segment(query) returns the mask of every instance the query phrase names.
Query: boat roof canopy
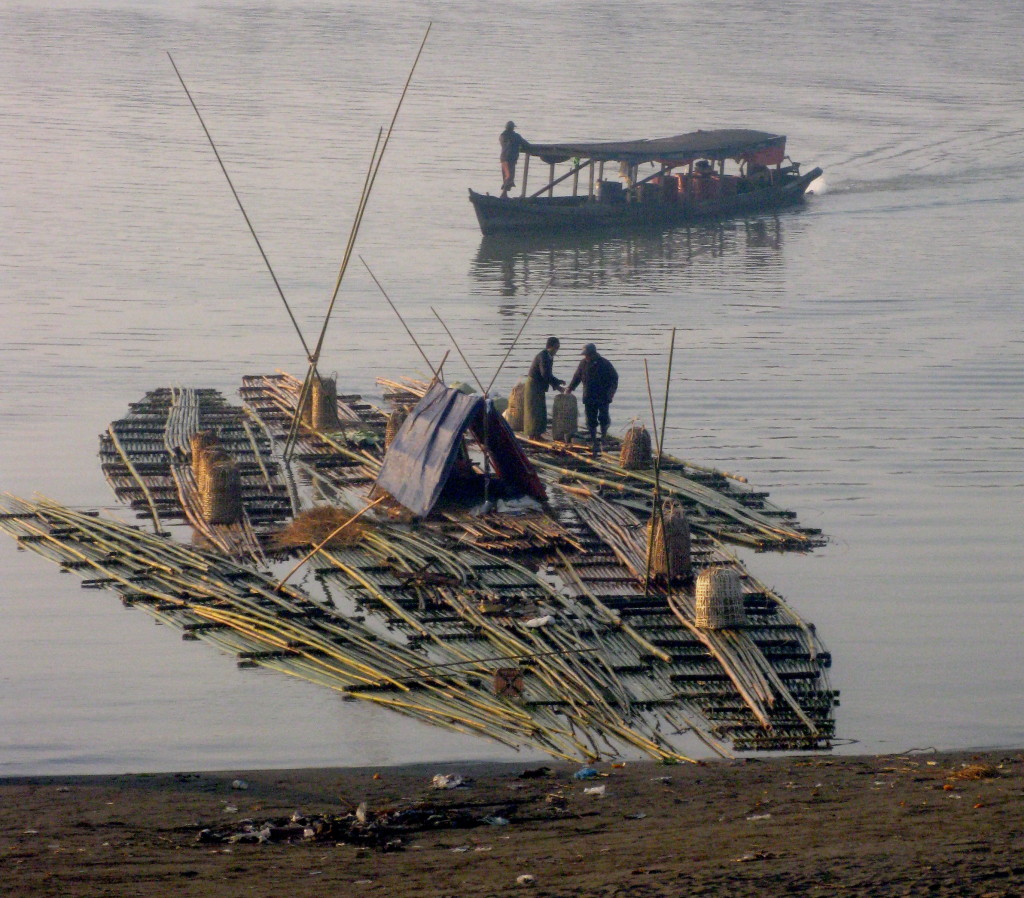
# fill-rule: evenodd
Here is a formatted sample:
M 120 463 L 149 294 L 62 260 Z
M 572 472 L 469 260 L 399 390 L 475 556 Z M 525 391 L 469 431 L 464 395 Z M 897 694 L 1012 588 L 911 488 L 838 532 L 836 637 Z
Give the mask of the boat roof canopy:
M 488 401 L 478 394 L 466 395 L 441 383 L 434 383 L 403 423 L 388 449 L 373 491 L 383 490 L 416 515 L 425 516 L 434 508 L 453 472 L 464 434 L 469 429 L 482 447 L 486 436 L 486 450 L 498 478 L 517 495 L 529 495 L 542 501 L 546 499 L 544 487 L 507 423 Z
M 679 164 L 697 159 L 717 160 L 752 156 L 763 150 L 772 149 L 778 152 L 785 150 L 786 136 L 745 129 L 724 129 L 692 132 L 669 137 L 628 141 L 530 144 L 528 152 L 543 159 L 546 163 L 558 163 L 574 157 L 589 159 L 635 163 L 656 162 Z

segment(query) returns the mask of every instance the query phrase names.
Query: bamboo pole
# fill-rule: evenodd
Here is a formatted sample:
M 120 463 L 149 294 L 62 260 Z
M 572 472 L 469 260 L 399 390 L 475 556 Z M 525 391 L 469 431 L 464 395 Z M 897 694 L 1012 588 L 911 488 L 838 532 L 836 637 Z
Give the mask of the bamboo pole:
M 195 102 L 171 54 L 168 51 L 167 56 L 194 110 L 221 169 L 270 275 L 306 354 L 309 358 L 310 351 L 302 332 L 260 241 L 253 225 L 232 182 L 211 135 Z
M 440 380 L 439 372 L 432 364 L 411 330 L 384 288 L 361 254 L 359 258 L 391 308 L 395 313 L 401 323 L 430 370 L 435 380 Z
M 517 344 L 528 323 L 553 282 L 555 277 L 551 277 L 548 281 L 538 298 L 534 303 L 506 353 L 495 371 L 487 388 L 485 395 L 489 393 L 511 353 Z
M 108 429 L 112 443 L 134 479 L 141 489 L 146 500 L 153 521 L 155 532 L 160 533 L 162 529 L 160 523 L 159 516 L 151 493 L 141 476 L 125 451 L 112 425 Z
M 458 353 L 469 370 L 473 378 L 480 389 L 482 395 L 486 397 L 487 393 L 481 381 L 470 363 L 462 351 L 458 343 L 449 329 L 441 317 L 435 309 L 431 306 L 431 311 L 440 323 L 449 337 L 452 341 Z

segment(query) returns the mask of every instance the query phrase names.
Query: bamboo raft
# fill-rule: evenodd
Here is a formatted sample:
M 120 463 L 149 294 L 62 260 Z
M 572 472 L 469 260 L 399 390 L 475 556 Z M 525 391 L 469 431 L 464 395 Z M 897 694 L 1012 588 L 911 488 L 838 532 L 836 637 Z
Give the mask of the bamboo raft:
M 264 529 L 293 515 L 293 503 L 272 453 L 270 439 L 257 427 L 253 426 L 242 408 L 230 406 L 217 391 L 169 388 L 149 392 L 142 400 L 131 405 L 128 416 L 112 423 L 100 437 L 100 465 L 117 498 L 151 519 L 158 533 L 164 521 L 186 519 L 209 543 L 228 555 L 249 557 L 265 564 L 257 528 Z M 204 516 L 190 449 L 190 438 L 200 431 L 216 432 L 221 446 L 237 463 L 240 470 L 243 512 L 240 520 L 231 524 L 210 524 Z
M 831 706 L 837 694 L 823 687 L 827 659 L 813 635 L 768 591 L 752 580 L 744 604 L 759 623 L 746 634 L 776 673 L 791 703 L 776 701 L 765 722 L 754 716 L 730 677 L 744 684 L 753 679 L 738 662 L 727 673 L 671 607 L 675 596 L 661 592 L 644 597 L 615 556 L 564 507 L 561 511 L 591 551 L 571 562 L 561 552 L 537 572 L 466 546 L 446 550 L 421 536 L 387 524 L 373 530 L 358 547 L 317 553 L 316 577 L 324 593 L 319 600 L 296 588 L 279 588 L 273 578 L 217 554 L 198 551 L 122 524 L 71 510 L 45 499 L 32 503 L 9 496 L 1 501 L 0 525 L 23 545 L 81 575 L 84 587 L 115 590 L 125 603 L 237 656 L 243 666 L 265 666 L 458 732 L 476 733 L 515 747 L 530 745 L 558 757 L 585 760 L 618 756 L 626 746 L 663 760 L 687 759 L 674 742 L 690 731 L 724 755 L 727 742 L 737 749 L 827 748 L 832 734 Z M 707 563 L 727 561 L 719 546 L 701 547 Z M 558 617 L 558 624 L 530 626 L 542 617 Z
M 526 512 L 476 514 L 453 506 L 410 524 L 386 506 L 367 508 L 365 496 L 382 465 L 387 416 L 357 395 L 338 396 L 338 427 L 323 431 L 303 424 L 287 464 L 276 451 L 288 436 L 302 384 L 285 373 L 244 377 L 241 392 L 245 410 L 231 407 L 215 391 L 170 389 L 150 392 L 100 439 L 104 471 L 119 499 L 152 520 L 157 534 L 65 508 L 50 500 L 3 499 L 0 526 L 25 546 L 82 575 L 84 586 L 114 590 L 123 601 L 237 656 L 240 665 L 268 667 L 437 725 L 578 760 L 614 757 L 629 749 L 661 760 L 685 760 L 684 744 L 694 736 L 716 751 L 828 749 L 834 734 L 833 708 L 839 695 L 827 682 L 831 659 L 815 632 L 774 592 L 751 576 L 725 543 L 786 550 L 811 548 L 822 540 L 758 494 L 736 488 L 723 476 L 674 460 L 663 465 L 663 493 L 682 500 L 692 523 L 692 570 L 729 568 L 740 578 L 745 627 L 711 631 L 697 626 L 692 585 L 667 583 L 648 577 L 646 521 L 650 517 L 649 472 L 620 469 L 611 454 L 592 460 L 573 444 L 525 444 L 548 489 L 549 506 Z M 303 590 L 271 575 L 274 525 L 312 502 L 364 510 L 359 532 L 341 547 L 316 546 L 295 569 L 306 567 Z M 229 527 L 207 524 L 197 509 L 188 446 L 192 433 L 213 427 L 244 469 L 246 519 Z M 209 552 L 188 548 L 160 536 L 162 519 L 183 518 L 208 538 Z M 415 402 L 418 382 L 396 381 L 388 385 L 388 402 Z

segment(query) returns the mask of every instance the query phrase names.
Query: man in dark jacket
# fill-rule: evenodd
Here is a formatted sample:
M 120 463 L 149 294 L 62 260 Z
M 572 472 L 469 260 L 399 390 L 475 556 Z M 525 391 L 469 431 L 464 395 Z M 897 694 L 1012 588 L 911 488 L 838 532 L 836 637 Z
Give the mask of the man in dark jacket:
M 553 375 L 553 360 L 561 344 L 557 337 L 549 337 L 544 348 L 534 359 L 528 372 L 524 393 L 524 433 L 531 438 L 542 438 L 547 426 L 546 399 L 545 395 L 549 388 L 559 392 L 565 382 Z
M 571 394 L 578 385 L 582 384 L 582 399 L 594 455 L 599 455 L 603 447 L 597 438 L 597 429 L 600 424 L 602 442 L 607 439 L 610 422 L 609 406 L 614 398 L 618 385 L 618 374 L 613 365 L 598 353 L 595 344 L 587 343 L 583 351 L 583 357 L 566 391 Z
M 514 121 L 509 121 L 499 136 L 499 142 L 501 146 L 500 160 L 501 164 L 503 181 L 501 191 L 501 198 L 507 198 L 509 190 L 515 186 L 514 181 L 516 166 L 520 150 L 529 150 L 529 144 L 520 134 L 515 131 L 515 125 Z

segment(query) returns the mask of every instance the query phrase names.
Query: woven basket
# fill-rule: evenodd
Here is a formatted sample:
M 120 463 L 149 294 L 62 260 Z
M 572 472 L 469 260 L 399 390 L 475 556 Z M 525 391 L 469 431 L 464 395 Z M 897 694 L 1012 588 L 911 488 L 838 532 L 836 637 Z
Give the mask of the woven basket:
M 219 444 L 219 436 L 215 430 L 204 430 L 193 432 L 190 437 L 190 445 L 193 461 L 197 458 L 199 453 L 204 449 Z
M 211 467 L 217 464 L 231 461 L 231 456 L 218 443 L 200 448 L 196 453 L 194 449 L 192 466 L 195 479 L 200 496 L 206 491 Z
M 238 467 L 232 459 L 211 464 L 205 478 L 205 488 L 201 490 L 200 499 L 204 518 L 209 524 L 232 524 L 240 519 L 242 512 L 242 501 L 241 478 Z
M 409 408 L 406 406 L 398 406 L 388 417 L 385 433 L 385 451 L 389 448 L 409 414 Z
M 579 418 L 577 398 L 570 394 L 556 394 L 553 399 L 551 418 L 552 440 L 570 442 L 577 431 Z
M 628 470 L 636 470 L 648 468 L 652 465 L 652 441 L 649 433 L 642 424 L 635 424 L 626 431 L 623 439 L 620 452 L 620 466 Z
M 714 567 L 701 571 L 696 581 L 696 601 L 695 624 L 698 628 L 711 629 L 735 628 L 746 626 L 746 620 L 740 576 L 736 570 L 730 568 Z
M 664 502 L 661 515 L 653 514 L 648 529 L 648 537 L 651 549 L 651 576 L 663 578 L 670 583 L 689 576 L 692 570 L 690 529 L 683 509 L 677 502 L 671 500 Z
M 340 428 L 337 410 L 337 390 L 335 377 L 313 377 L 310 406 L 311 420 L 312 427 L 317 430 L 330 430 Z
M 521 382 L 513 387 L 508 398 L 508 406 L 504 414 L 505 418 L 514 432 L 523 432 L 523 410 L 525 385 Z

